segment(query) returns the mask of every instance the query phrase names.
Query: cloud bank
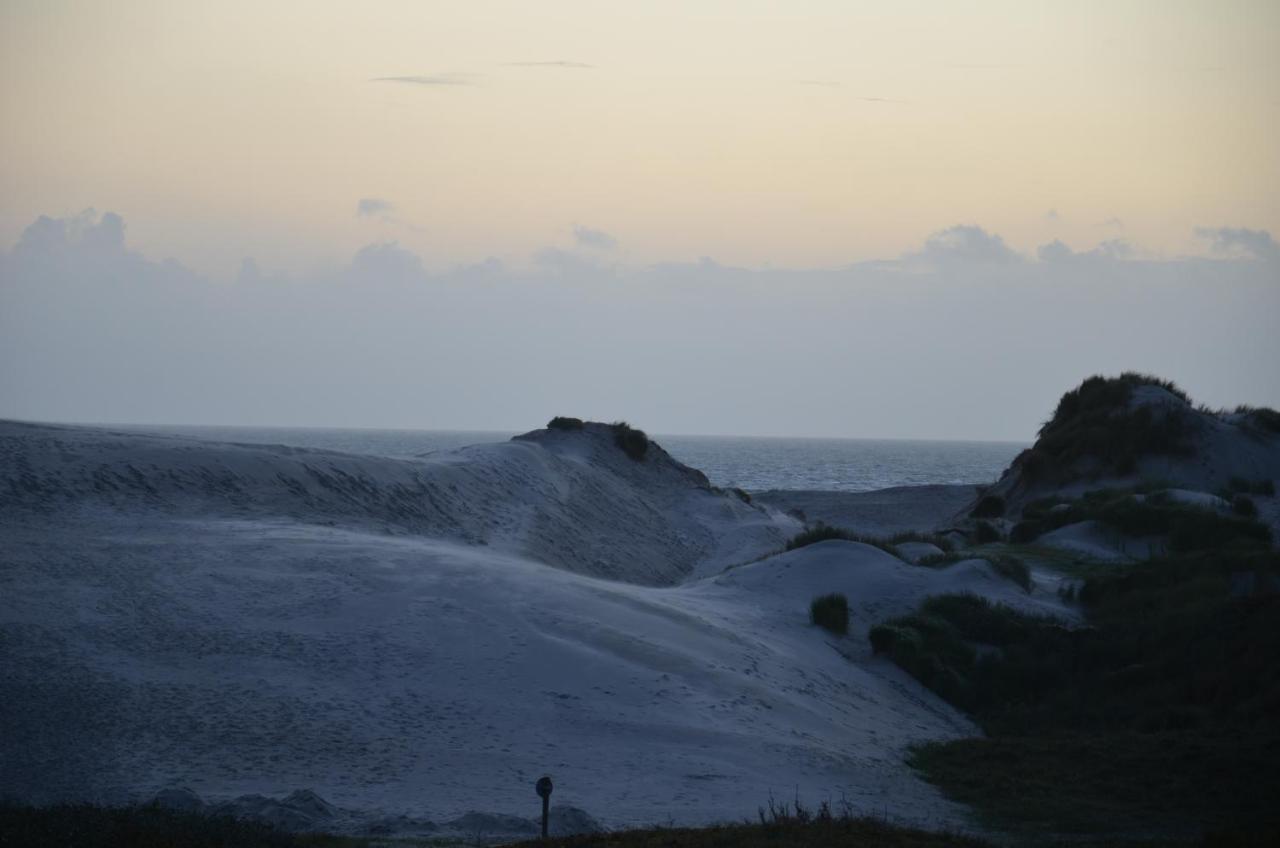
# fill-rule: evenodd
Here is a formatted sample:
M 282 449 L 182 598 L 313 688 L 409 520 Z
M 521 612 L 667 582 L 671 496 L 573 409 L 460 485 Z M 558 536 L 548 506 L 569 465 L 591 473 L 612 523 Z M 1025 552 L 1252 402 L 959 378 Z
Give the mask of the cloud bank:
M 599 248 L 554 251 L 523 269 L 496 261 L 432 271 L 419 255 L 392 241 L 366 245 L 341 266 L 300 276 L 263 270 L 250 258 L 234 279 L 209 279 L 172 260 L 158 260 L 132 249 L 120 215 L 88 213 L 67 218 L 40 217 L 0 259 L 0 416 L 53 421 L 257 424 L 499 429 L 534 428 L 556 414 L 630 420 L 655 432 L 1028 440 L 1063 391 L 1092 373 L 1139 369 L 1171 377 L 1208 404 L 1280 404 L 1279 262 L 1268 234 L 1229 228 L 1206 229 L 1229 256 L 1152 260 L 1118 242 L 1078 251 L 1056 241 L 1029 258 L 1012 250 L 998 235 L 969 224 L 942 230 L 899 259 L 820 270 L 746 270 L 704 260 L 632 268 L 598 261 Z

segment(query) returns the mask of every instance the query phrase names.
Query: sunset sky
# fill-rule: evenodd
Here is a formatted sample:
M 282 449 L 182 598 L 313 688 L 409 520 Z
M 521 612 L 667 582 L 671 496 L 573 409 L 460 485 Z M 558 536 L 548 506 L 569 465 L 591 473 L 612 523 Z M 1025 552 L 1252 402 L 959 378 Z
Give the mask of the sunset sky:
M 820 266 L 899 255 L 931 232 L 958 223 L 979 224 L 1026 251 L 1057 237 L 1078 248 L 1119 237 L 1164 255 L 1203 251 L 1195 227 L 1226 224 L 1280 232 L 1280 4 L 1273 2 L 659 2 L 632 4 L 592 2 L 77 2 L 3 3 L 3 141 L 0 236 L 10 246 L 35 216 L 106 208 L 124 215 L 137 246 L 213 273 L 231 273 L 245 255 L 287 270 L 344 258 L 368 241 L 396 239 L 431 265 L 518 258 L 563 241 L 576 225 L 609 233 L 626 260 L 642 263 L 710 257 L 743 266 Z M 376 214 L 357 215 L 360 199 L 383 201 Z

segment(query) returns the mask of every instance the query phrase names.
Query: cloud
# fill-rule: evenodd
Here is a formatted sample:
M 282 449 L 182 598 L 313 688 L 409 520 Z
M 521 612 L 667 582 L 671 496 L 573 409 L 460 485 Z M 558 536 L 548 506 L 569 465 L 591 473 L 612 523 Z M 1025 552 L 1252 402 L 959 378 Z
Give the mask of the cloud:
M 573 235 L 576 243 L 580 246 L 599 250 L 614 250 L 618 245 L 616 238 L 604 231 L 583 226 L 575 225 L 573 229 Z
M 929 236 L 922 250 L 908 255 L 906 259 L 921 259 L 930 264 L 956 264 L 981 265 L 1008 264 L 1022 261 L 1022 257 L 1006 246 L 1002 238 L 975 225 L 957 225 Z
M 1048 222 L 1057 222 L 1061 220 L 1061 217 L 1056 208 L 1052 208 L 1044 212 L 1043 219 Z
M 425 278 L 425 273 L 421 260 L 417 255 L 399 246 L 396 241 L 367 245 L 359 250 L 353 258 L 348 275 L 360 280 L 375 282 L 392 281 L 410 281 Z
M 1119 218 L 1113 216 L 1101 222 L 1100 226 L 1104 228 L 1119 230 L 1124 228 L 1124 222 Z
M 1060 263 L 1084 260 L 1101 260 L 1120 261 L 1134 257 L 1135 250 L 1129 243 L 1121 239 L 1112 239 L 1101 242 L 1093 250 L 1076 252 L 1059 240 L 1040 246 L 1037 251 L 1037 257 L 1042 263 Z
M 244 264 L 238 286 L 190 272 L 177 262 L 152 258 L 128 243 L 130 230 L 118 215 L 88 214 L 34 221 L 13 249 L 0 249 L 0 416 L 42 420 L 262 423 L 526 429 L 546 420 L 549 408 L 634 420 L 657 432 L 737 432 L 956 438 L 1029 439 L 1058 392 L 1093 373 L 1136 368 L 1163 373 L 1211 405 L 1280 403 L 1273 362 L 1280 359 L 1280 292 L 1273 263 L 1210 257 L 1112 259 L 1125 251 L 1117 241 L 1080 253 L 1061 243 L 1041 249 L 1042 261 L 1023 261 L 991 231 L 958 226 L 932 236 L 917 254 L 852 267 L 745 269 L 704 260 L 629 268 L 571 242 L 528 263 L 431 270 L 404 245 L 386 241 L 366 246 L 345 263 L 291 272 Z M 832 372 L 845 389 L 831 393 Z
M 1214 228 L 1199 227 L 1194 230 L 1196 236 L 1210 240 L 1212 252 L 1228 257 L 1247 258 L 1269 261 L 1280 259 L 1280 247 L 1268 231 L 1243 228 L 1220 227 Z
M 121 216 L 113 212 L 106 212 L 99 218 L 95 210 L 88 209 L 73 217 L 62 219 L 57 219 L 41 216 L 24 230 L 14 251 L 28 255 L 67 252 L 99 256 L 125 253 L 125 225 Z
M 525 61 L 504 63 L 510 67 L 551 68 L 586 69 L 594 69 L 596 66 L 587 63 L 563 60 L 555 60 L 551 61 Z
M 390 202 L 386 200 L 378 198 L 362 198 L 358 201 L 356 212 L 357 217 L 370 217 L 390 214 L 394 209 L 394 205 Z
M 409 84 L 423 86 L 470 86 L 476 84 L 472 74 L 448 73 L 444 74 L 397 76 L 372 78 L 369 82 L 383 82 Z

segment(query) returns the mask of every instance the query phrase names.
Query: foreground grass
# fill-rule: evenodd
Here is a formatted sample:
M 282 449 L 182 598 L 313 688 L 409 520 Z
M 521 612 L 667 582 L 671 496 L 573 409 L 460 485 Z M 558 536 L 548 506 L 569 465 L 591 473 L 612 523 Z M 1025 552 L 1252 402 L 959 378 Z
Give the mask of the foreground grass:
M 982 823 L 1022 834 L 1146 834 L 1249 833 L 1257 843 L 1280 845 L 1280 810 L 1275 806 L 1276 762 L 1280 755 L 1280 737 L 1261 738 L 1229 733 L 1192 733 L 1181 731 L 1160 733 L 1116 732 L 1084 734 L 1005 736 L 923 745 L 914 750 L 910 762 L 954 799 L 978 809 Z
M 518 844 L 524 846 L 564 846 L 568 848 L 670 848 L 685 846 L 692 848 L 749 848 L 793 846 L 811 846 L 815 848 L 941 848 L 992 848 L 991 843 L 972 837 L 946 832 L 934 832 L 895 825 L 874 818 L 839 816 L 796 817 L 785 813 L 760 823 L 719 825 L 700 828 L 672 828 L 640 829 L 553 839 L 543 842 L 535 840 Z
M 978 722 L 990 737 L 921 746 L 911 762 L 953 799 L 973 806 L 986 825 L 1021 833 L 1192 834 L 1221 830 L 1280 835 L 1280 685 L 1280 592 L 1235 590 L 1245 577 L 1264 587 L 1280 576 L 1280 555 L 1248 548 L 1229 548 L 1122 566 L 1086 578 L 1078 595 L 1089 626 L 1070 628 L 966 595 L 929 598 L 916 614 L 886 622 L 871 630 L 872 646 Z
M 490 844 L 457 838 L 358 837 L 321 834 L 288 834 L 257 823 L 147 806 L 108 808 L 77 804 L 38 808 L 0 803 L 0 847 L 148 848 L 411 848 L 474 846 Z M 772 848 L 994 848 L 996 844 L 971 835 L 922 829 L 893 824 L 877 818 L 833 815 L 825 804 L 816 811 L 784 804 L 761 812 L 759 823 L 724 824 L 697 828 L 649 828 L 520 842 L 516 845 L 565 848 Z M 1045 830 L 1011 842 L 1003 838 L 999 845 L 1056 845 L 1065 848 L 1142 848 L 1146 846 L 1203 846 L 1207 848 L 1238 848 L 1278 844 L 1279 830 L 1244 838 L 1226 831 L 1190 842 L 1149 835 L 1138 840 L 1084 839 L 1062 834 L 1050 837 Z M 1048 785 L 1039 774 L 1015 767 L 1005 768 L 1010 780 L 1025 780 L 1030 789 L 1027 800 L 1036 805 L 1055 795 L 1065 803 L 1074 797 L 1069 787 Z M 984 768 L 987 751 L 974 754 L 974 762 Z M 938 767 L 965 766 L 963 762 L 942 763 Z M 1097 812 L 1086 806 L 1085 815 Z M 949 752 L 938 752 L 946 760 Z

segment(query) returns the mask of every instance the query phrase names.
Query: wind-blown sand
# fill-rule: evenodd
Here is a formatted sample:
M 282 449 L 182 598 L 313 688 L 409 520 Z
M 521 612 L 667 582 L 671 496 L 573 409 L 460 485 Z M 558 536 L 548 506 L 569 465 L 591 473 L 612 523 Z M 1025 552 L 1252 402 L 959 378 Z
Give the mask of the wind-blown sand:
M 886 537 L 905 531 L 926 531 L 945 530 L 956 515 L 975 500 L 978 487 L 971 485 L 935 485 L 898 487 L 868 492 L 855 492 L 800 490 L 772 490 L 755 493 L 752 499 L 785 512 L 797 509 L 810 523 L 820 522 L 869 536 Z
M 872 657 L 864 635 L 871 623 L 911 610 L 928 594 L 965 589 L 1027 609 L 1072 615 L 1047 591 L 1028 595 L 975 560 L 940 570 L 917 568 L 865 544 L 829 542 L 761 559 L 798 527 L 794 519 L 706 488 L 705 479 L 656 450 L 641 464 L 625 458 L 601 432 L 546 433 L 418 462 L 118 434 L 100 430 L 0 423 L 0 725 L 6 729 L 0 796 L 129 800 L 181 785 L 208 799 L 309 789 L 344 810 L 445 821 L 472 810 L 528 816 L 537 808 L 530 784 L 545 771 L 556 778 L 555 801 L 584 809 L 606 825 L 742 819 L 773 796 L 832 801 L 925 824 L 965 825 L 964 812 L 917 778 L 902 760 L 909 744 L 975 734 L 973 724 L 887 661 Z M 839 639 L 808 623 L 808 600 L 831 590 L 846 593 L 852 608 L 851 637 Z

